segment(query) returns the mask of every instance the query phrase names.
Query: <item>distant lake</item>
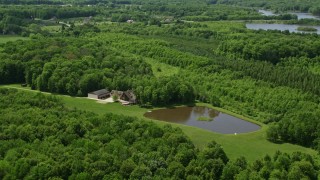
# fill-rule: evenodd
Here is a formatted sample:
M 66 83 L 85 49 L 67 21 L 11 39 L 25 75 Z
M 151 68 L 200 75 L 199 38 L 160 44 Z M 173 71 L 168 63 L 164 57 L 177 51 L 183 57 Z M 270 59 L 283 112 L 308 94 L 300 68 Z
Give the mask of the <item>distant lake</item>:
M 315 33 L 320 34 L 320 26 L 310 26 L 298 25 L 280 24 L 267 24 L 251 23 L 247 23 L 246 26 L 246 28 L 256 30 L 262 29 L 263 30 L 278 30 L 282 31 L 289 30 L 289 32 L 293 32 L 308 33 Z M 297 28 L 299 27 L 312 27 L 318 30 L 316 31 L 311 31 L 313 32 L 307 31 L 298 31 Z
M 297 15 L 297 16 L 299 20 L 302 19 L 316 19 L 320 20 L 320 17 L 315 16 L 309 13 L 290 13 L 293 14 Z
M 292 12 L 288 14 L 293 14 L 297 15 L 298 20 L 303 19 L 316 19 L 320 20 L 320 17 L 315 16 L 310 13 L 300 13 Z M 265 16 L 276 16 L 280 14 L 276 14 L 271 11 L 265 10 L 258 10 L 258 12 Z
M 259 125 L 249 122 L 221 112 L 215 110 L 207 107 L 195 106 L 197 107 L 181 107 L 169 109 L 160 109 L 145 113 L 144 116 L 148 118 L 163 121 L 187 125 L 197 127 L 204 129 L 213 131 L 218 133 L 227 134 L 242 133 L 246 133 L 256 131 L 260 129 Z M 212 118 L 212 121 L 199 121 L 198 118 L 201 117 Z

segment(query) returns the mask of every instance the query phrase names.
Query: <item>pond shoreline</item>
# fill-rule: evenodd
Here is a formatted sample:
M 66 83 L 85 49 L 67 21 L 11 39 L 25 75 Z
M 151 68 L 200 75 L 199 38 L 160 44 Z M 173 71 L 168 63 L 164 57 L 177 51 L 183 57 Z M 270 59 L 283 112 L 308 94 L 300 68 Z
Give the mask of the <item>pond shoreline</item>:
M 151 111 L 146 112 L 143 116 L 148 119 L 170 123 L 184 125 L 198 128 L 211 131 L 215 133 L 227 135 L 234 134 L 246 134 L 255 132 L 266 129 L 264 128 L 267 126 L 259 122 L 224 109 L 215 107 L 205 103 L 197 103 L 193 106 L 175 106 L 171 108 L 156 108 Z M 198 121 L 199 117 L 212 118 L 212 121 Z

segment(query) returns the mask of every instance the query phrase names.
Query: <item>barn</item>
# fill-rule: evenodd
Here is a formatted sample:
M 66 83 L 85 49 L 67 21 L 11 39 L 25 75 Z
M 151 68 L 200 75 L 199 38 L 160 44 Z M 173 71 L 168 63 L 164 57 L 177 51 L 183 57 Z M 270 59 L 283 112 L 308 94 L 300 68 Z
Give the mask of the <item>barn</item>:
M 105 99 L 109 97 L 110 97 L 110 92 L 106 89 L 102 89 L 100 90 L 88 93 L 88 98 L 97 99 Z

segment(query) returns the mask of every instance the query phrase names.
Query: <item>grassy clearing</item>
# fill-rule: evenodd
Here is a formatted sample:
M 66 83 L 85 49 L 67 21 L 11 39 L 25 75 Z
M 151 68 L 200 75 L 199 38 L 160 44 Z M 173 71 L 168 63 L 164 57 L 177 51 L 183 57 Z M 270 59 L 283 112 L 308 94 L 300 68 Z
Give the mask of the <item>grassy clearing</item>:
M 261 125 L 261 130 L 254 132 L 244 134 L 230 135 L 220 134 L 194 127 L 178 124 L 171 124 L 172 126 L 181 128 L 186 135 L 191 139 L 196 146 L 200 149 L 204 148 L 210 141 L 214 140 L 223 146 L 223 148 L 230 159 L 234 159 L 240 156 L 246 157 L 248 161 L 252 161 L 262 157 L 267 154 L 272 155 L 278 150 L 284 152 L 291 153 L 297 151 L 299 151 L 313 155 L 317 155 L 317 152 L 309 148 L 305 148 L 300 146 L 286 143 L 282 144 L 278 144 L 272 143 L 266 140 L 266 134 L 267 126 L 253 120 L 220 108 L 213 107 L 210 105 L 202 103 L 197 103 L 197 105 L 210 107 L 237 117 Z M 165 122 L 148 119 L 143 116 L 143 114 L 150 110 L 137 106 L 123 106 L 119 103 L 101 104 L 96 101 L 85 98 L 73 97 L 61 95 L 57 95 L 64 101 L 67 107 L 94 112 L 99 114 L 110 113 L 120 114 L 138 117 L 145 120 L 154 122 L 159 125 L 168 124 Z M 33 91 L 28 88 L 23 88 L 18 85 L 1 86 L 6 87 L 27 90 Z M 32 92 L 38 92 L 37 90 Z
M 211 29 L 217 32 L 223 33 L 222 34 L 226 32 L 230 32 L 230 30 L 235 29 L 246 29 L 245 23 L 244 22 L 236 21 L 216 21 L 212 22 L 201 22 L 201 24 L 205 24 L 206 25 Z
M 300 31 L 306 31 L 311 32 L 309 31 L 314 32 L 318 31 L 317 30 L 316 28 L 312 27 L 308 27 L 300 26 L 302 27 L 298 27 L 297 30 Z
M 45 26 L 41 27 L 42 30 L 47 31 L 53 33 L 61 32 L 61 30 L 62 26 L 60 25 L 56 25 L 52 26 Z
M 145 61 L 151 65 L 153 73 L 156 77 L 171 76 L 172 76 L 178 73 L 179 72 L 179 68 L 175 67 L 162 63 L 158 62 L 155 60 L 151 58 L 145 58 Z
M 172 76 L 179 73 L 179 69 L 180 68 L 176 67 L 163 63 L 159 62 L 154 59 L 145 57 L 131 53 L 127 52 L 119 51 L 118 49 L 114 48 L 112 49 L 116 52 L 118 52 L 126 56 L 139 58 L 143 58 L 146 63 L 150 64 L 154 75 L 159 78 L 159 77 L 168 76 Z
M 1 35 L 0 38 L 0 44 L 1 44 L 11 41 L 23 40 L 27 40 L 29 39 L 28 37 L 24 37 L 11 35 Z

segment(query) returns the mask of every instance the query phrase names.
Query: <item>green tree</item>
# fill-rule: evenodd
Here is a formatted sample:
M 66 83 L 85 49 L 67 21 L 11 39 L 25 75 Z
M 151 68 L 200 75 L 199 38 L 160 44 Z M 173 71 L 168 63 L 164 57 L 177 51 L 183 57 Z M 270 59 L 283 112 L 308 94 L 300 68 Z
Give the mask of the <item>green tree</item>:
M 149 168 L 144 165 L 140 165 L 136 167 L 132 172 L 130 176 L 130 179 L 147 179 L 151 178 L 152 173 Z
M 128 159 L 128 160 L 123 161 L 122 166 L 121 164 L 120 171 L 121 175 L 125 178 L 129 178 L 131 174 L 135 169 L 136 168 L 136 164 L 134 163 L 132 159 Z M 137 173 L 136 171 L 135 173 Z

